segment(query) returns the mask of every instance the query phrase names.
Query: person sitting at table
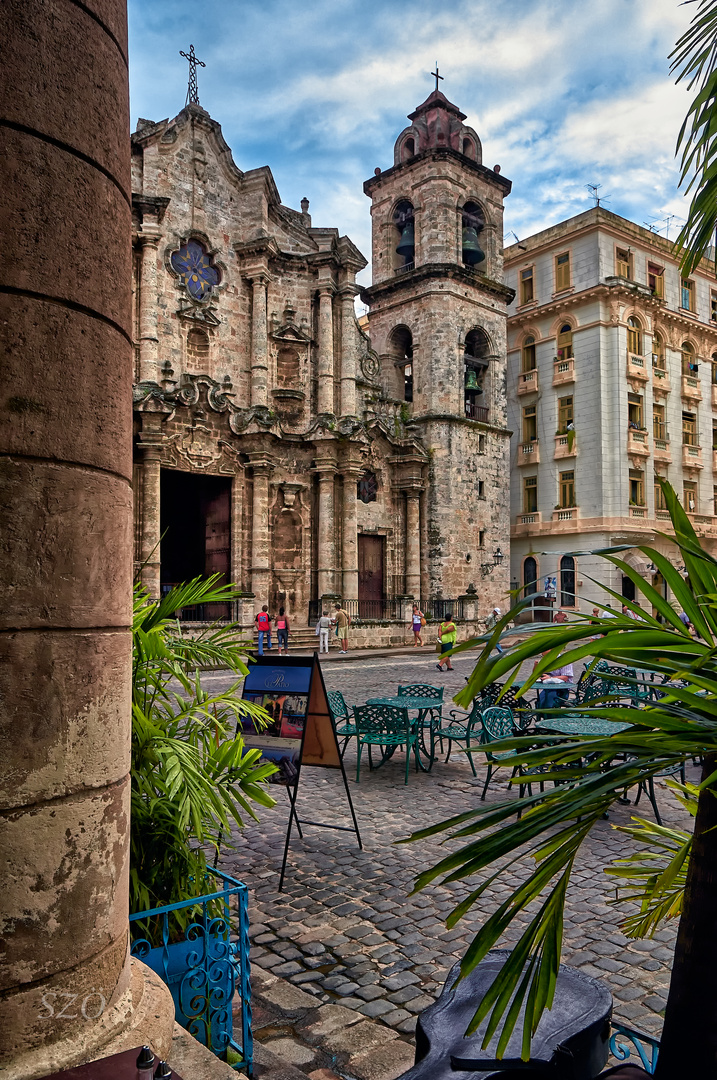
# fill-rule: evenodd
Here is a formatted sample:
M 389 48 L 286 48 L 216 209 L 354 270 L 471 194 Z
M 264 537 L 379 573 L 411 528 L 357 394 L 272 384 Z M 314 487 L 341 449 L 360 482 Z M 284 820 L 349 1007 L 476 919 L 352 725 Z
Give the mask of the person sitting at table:
M 536 701 L 536 710 L 558 708 L 566 703 L 569 695 L 569 690 L 551 686 L 550 690 L 546 688 L 538 690 Z M 572 683 L 574 679 L 572 662 L 542 675 L 536 680 L 536 684 L 549 682 L 553 684 L 557 682 Z M 535 659 L 534 668 L 538 665 L 539 660 Z

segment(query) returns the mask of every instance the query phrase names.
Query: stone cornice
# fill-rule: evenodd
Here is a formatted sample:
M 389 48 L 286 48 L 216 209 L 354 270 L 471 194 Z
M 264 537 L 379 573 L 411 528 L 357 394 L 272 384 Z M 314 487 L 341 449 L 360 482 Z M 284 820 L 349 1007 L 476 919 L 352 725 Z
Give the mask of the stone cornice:
M 133 192 L 132 195 L 132 204 L 133 208 L 138 210 L 141 216 L 143 224 L 145 217 L 154 217 L 159 225 L 162 222 L 167 208 L 171 200 L 167 197 L 151 196 Z
M 414 415 L 411 419 L 412 424 L 422 424 L 432 422 L 450 422 L 468 426 L 481 431 L 491 431 L 497 434 L 510 438 L 513 432 L 506 428 L 454 414 L 448 413 L 427 413 L 417 416 Z
M 449 263 L 434 263 L 418 266 L 413 270 L 393 277 L 362 290 L 360 294 L 361 300 L 369 306 L 378 300 L 397 292 L 405 291 L 408 286 L 415 286 L 424 281 L 448 278 L 488 293 L 508 304 L 512 301 L 516 291 L 482 274 L 467 269 L 459 264 Z
M 442 161 L 453 160 L 460 164 L 465 171 L 477 174 L 487 183 L 500 189 L 503 196 L 509 194 L 512 188 L 512 182 L 501 174 L 474 161 L 454 149 L 448 147 L 444 148 L 431 148 L 417 154 L 406 162 L 400 163 L 378 174 L 364 182 L 363 189 L 367 196 L 372 197 L 374 191 L 387 178 L 392 178 L 414 169 L 417 164 L 427 161 Z

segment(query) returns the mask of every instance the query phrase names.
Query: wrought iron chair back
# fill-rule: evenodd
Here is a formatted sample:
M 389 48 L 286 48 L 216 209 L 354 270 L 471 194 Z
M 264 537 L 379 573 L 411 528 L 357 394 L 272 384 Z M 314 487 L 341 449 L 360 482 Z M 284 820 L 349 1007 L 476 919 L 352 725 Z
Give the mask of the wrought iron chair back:
M 410 737 L 411 727 L 407 710 L 393 706 L 375 705 L 362 705 L 354 707 L 354 715 L 357 732 L 360 738 L 386 735 L 394 737 L 404 736 L 404 741 Z
M 482 711 L 482 740 L 485 744 L 509 737 L 513 735 L 515 725 L 512 710 L 507 707 L 499 707 L 493 706 Z
M 350 711 L 341 692 L 336 690 L 327 691 L 327 697 L 329 706 L 334 722 L 337 723 L 344 720 L 348 720 L 350 716 Z
M 416 684 L 398 685 L 398 696 L 409 696 L 425 698 L 443 702 L 444 687 L 437 687 L 430 684 L 426 684 L 416 683 Z
M 436 733 L 440 740 L 442 749 L 442 743 L 445 738 L 448 742 L 448 750 L 445 762 L 449 761 L 452 748 L 454 742 L 463 743 L 467 750 L 471 744 L 471 740 L 474 734 L 474 729 L 482 727 L 482 721 L 481 702 L 479 698 L 475 698 L 470 711 L 467 715 L 459 715 L 457 710 L 450 710 L 450 719 L 446 726 L 442 726 Z M 472 752 L 468 758 L 474 776 L 477 776 Z

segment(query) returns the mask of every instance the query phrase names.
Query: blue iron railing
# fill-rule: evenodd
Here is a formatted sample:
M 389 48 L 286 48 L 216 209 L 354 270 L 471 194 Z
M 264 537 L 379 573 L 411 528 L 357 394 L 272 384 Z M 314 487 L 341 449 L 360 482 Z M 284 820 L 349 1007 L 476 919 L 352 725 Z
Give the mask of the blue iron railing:
M 251 1078 L 253 1063 L 249 947 L 248 889 L 245 885 L 219 870 L 210 869 L 207 873 L 207 887 L 210 874 L 217 879 L 218 890 L 197 897 L 130 915 L 130 924 L 143 921 L 142 931 L 163 944 L 155 945 L 146 937 L 137 937 L 132 941 L 131 952 L 156 972 L 168 986 L 174 999 L 176 1020 L 200 1042 L 238 1070 L 243 1069 Z M 170 913 L 191 908 L 190 919 L 181 941 L 170 942 Z M 239 992 L 241 1011 L 241 1033 L 235 1041 L 233 1027 L 233 1001 L 235 990 Z M 146 924 L 152 927 L 151 935 Z
M 611 1025 L 612 1031 L 609 1044 L 611 1054 L 619 1061 L 624 1061 L 630 1058 L 634 1053 L 640 1060 L 642 1066 L 649 1075 L 653 1075 L 656 1068 L 659 1050 L 659 1039 L 623 1024 L 618 1021 L 612 1020 Z

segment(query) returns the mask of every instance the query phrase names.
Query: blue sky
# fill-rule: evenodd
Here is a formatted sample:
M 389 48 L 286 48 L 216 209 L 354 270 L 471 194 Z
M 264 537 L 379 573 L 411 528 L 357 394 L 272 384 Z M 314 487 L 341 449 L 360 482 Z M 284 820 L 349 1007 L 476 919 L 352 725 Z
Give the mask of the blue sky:
M 677 190 L 676 138 L 690 98 L 670 77 L 667 57 L 695 7 L 672 0 L 589 0 L 373 0 L 207 0 L 201 5 L 180 0 L 129 0 L 131 117 L 156 120 L 177 115 L 186 100 L 187 63 L 178 54 L 191 43 L 207 67 L 198 72 L 200 102 L 220 124 L 240 170 L 270 165 L 284 203 L 297 208 L 306 194 L 315 226 L 336 226 L 369 255 L 370 208 L 361 186 L 377 166 L 390 167 L 395 136 L 408 124 L 406 117 L 435 85 L 428 75 L 438 60 L 445 94 L 462 109 L 481 138 L 485 165 L 498 164 L 515 186 L 506 202 L 505 243 L 512 242 L 511 230 L 521 238 L 591 206 L 587 183 L 599 183 L 608 208 L 639 223 L 658 221 L 670 214 L 685 217 L 685 202 Z

